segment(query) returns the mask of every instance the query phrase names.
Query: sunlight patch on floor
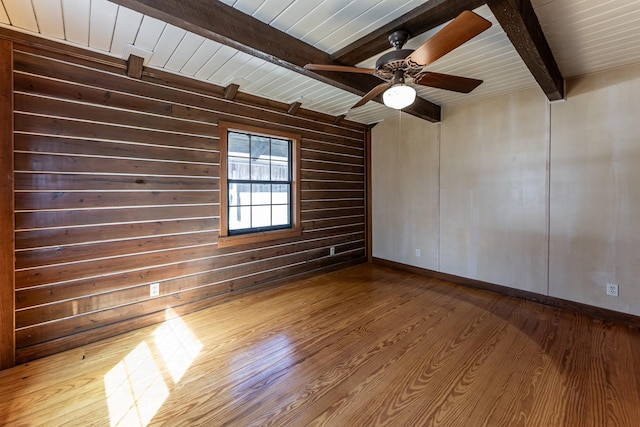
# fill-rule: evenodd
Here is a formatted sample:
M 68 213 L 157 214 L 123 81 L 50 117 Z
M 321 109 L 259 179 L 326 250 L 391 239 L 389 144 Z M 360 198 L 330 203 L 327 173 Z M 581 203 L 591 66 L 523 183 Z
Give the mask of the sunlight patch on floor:
M 167 368 L 172 376 L 173 381 L 177 384 L 202 349 L 202 345 L 181 318 L 178 317 L 173 319 L 165 321 L 154 333 L 154 338 L 155 344 L 161 355 Z
M 169 309 L 166 313 L 166 320 L 153 332 L 153 340 L 145 340 L 140 343 L 103 377 L 111 426 L 125 426 L 146 427 L 170 395 L 170 387 L 178 383 L 202 349 L 202 345 L 182 319 Z M 168 386 L 167 381 L 174 383 Z

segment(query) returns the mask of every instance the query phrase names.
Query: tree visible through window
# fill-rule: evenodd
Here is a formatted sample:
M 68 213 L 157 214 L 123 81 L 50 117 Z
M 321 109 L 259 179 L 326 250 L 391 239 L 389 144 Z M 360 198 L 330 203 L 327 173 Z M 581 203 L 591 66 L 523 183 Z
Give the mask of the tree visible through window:
M 219 245 L 246 243 L 300 235 L 299 220 L 299 190 L 297 180 L 300 137 L 298 135 L 227 123 L 219 123 L 221 138 L 221 221 Z

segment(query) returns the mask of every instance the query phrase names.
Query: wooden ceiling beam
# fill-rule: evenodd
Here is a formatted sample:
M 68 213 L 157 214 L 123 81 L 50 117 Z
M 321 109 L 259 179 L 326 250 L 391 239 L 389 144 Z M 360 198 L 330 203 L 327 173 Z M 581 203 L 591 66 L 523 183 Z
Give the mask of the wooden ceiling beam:
M 270 26 L 217 0 L 111 0 L 115 3 L 168 23 L 272 63 L 358 95 L 362 96 L 381 82 L 373 75 L 354 75 L 347 73 L 325 73 L 309 71 L 302 68 L 309 63 L 334 64 L 329 54 Z M 414 104 L 402 110 L 412 115 L 434 122 L 439 122 L 441 118 L 441 110 L 439 106 L 419 97 Z
M 487 0 L 487 4 L 505 32 L 513 45 L 550 101 L 560 100 L 564 98 L 564 80 L 545 37 L 530 0 Z
M 332 55 L 332 60 L 343 65 L 353 66 L 389 48 L 387 37 L 396 30 L 406 30 L 413 36 L 423 33 L 454 18 L 464 10 L 472 10 L 486 3 L 489 7 L 515 48 L 550 101 L 564 99 L 564 81 L 540 25 L 530 0 L 431 0 L 338 51 Z
M 331 57 L 333 61 L 345 65 L 355 65 L 392 47 L 387 39 L 389 35 L 398 30 L 408 31 L 411 37 L 421 34 L 455 18 L 465 10 L 472 10 L 485 4 L 485 0 L 432 0 L 421 5 L 336 52 Z

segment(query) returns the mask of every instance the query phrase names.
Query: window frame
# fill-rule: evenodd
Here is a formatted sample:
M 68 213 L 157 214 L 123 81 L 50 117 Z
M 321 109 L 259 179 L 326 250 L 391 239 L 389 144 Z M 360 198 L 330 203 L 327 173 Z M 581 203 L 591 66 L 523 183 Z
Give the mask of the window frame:
M 220 218 L 218 246 L 225 247 L 255 243 L 300 236 L 301 232 L 300 213 L 300 151 L 301 135 L 289 132 L 264 128 L 236 123 L 222 121 L 218 122 L 220 146 Z M 228 223 L 229 202 L 228 187 L 228 132 L 236 132 L 273 138 L 284 139 L 291 141 L 291 227 L 262 231 L 250 231 L 239 234 L 229 234 Z

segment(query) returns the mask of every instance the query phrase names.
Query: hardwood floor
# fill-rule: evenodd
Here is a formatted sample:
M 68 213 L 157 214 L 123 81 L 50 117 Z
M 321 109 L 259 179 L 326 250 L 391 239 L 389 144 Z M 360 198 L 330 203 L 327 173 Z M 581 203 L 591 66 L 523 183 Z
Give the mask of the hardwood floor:
M 179 318 L 169 311 L 165 323 L 5 370 L 0 372 L 0 425 L 128 425 L 216 425 L 413 426 L 637 426 L 640 419 L 640 336 L 637 331 L 529 302 L 373 265 L 361 265 L 277 288 L 252 291 L 211 308 Z

